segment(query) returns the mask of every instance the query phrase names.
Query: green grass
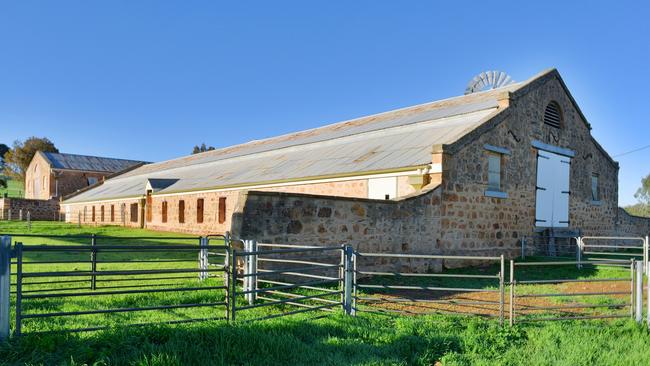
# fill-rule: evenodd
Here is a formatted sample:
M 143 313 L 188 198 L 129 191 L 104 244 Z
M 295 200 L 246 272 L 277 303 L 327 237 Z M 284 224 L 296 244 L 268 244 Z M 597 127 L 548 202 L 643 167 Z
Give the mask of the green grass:
M 4 197 L 4 194 L 7 193 L 9 197 L 15 197 L 20 198 L 24 197 L 24 185 L 22 181 L 15 180 L 7 178 L 7 188 L 0 187 L 0 197 Z
M 318 320 L 308 320 L 301 318 L 269 320 L 265 322 L 230 324 L 222 322 L 209 322 L 178 326 L 164 326 L 140 328 L 117 328 L 88 335 L 28 336 L 0 347 L 0 364 L 82 365 L 313 365 L 432 365 L 439 360 L 445 365 L 645 365 L 650 354 L 650 336 L 645 328 L 628 321 L 612 323 L 590 322 L 551 323 L 501 328 L 494 322 L 477 319 L 446 316 L 396 317 L 367 316 L 349 317 L 340 315 Z
M 496 320 L 444 315 L 409 316 L 360 313 L 357 317 L 346 316 L 337 311 L 326 318 L 314 319 L 315 314 L 310 313 L 263 321 L 230 323 L 220 320 L 172 325 L 126 326 L 132 323 L 144 323 L 197 318 L 221 317 L 226 314 L 223 306 L 211 307 L 35 319 L 28 319 L 23 323 L 25 335 L 0 345 L 0 364 L 73 365 L 347 365 L 432 365 L 439 361 L 446 365 L 578 365 L 609 364 L 632 365 L 645 364 L 650 357 L 650 336 L 645 328 L 627 320 L 523 324 L 512 327 L 500 327 Z M 143 306 L 219 302 L 224 300 L 224 290 L 167 293 L 38 299 L 23 299 L 23 313 L 62 312 Z M 118 227 L 82 227 L 61 223 L 34 222 L 31 234 L 93 234 L 116 237 L 110 240 L 100 239 L 99 245 L 185 244 L 195 246 L 197 241 L 190 236 L 185 240 L 165 239 L 181 235 Z M 184 254 L 165 252 L 149 253 L 100 253 L 98 260 L 184 260 L 188 262 L 144 263 L 102 263 L 99 270 L 174 268 L 196 268 L 196 253 Z M 106 276 L 106 280 L 128 280 L 98 282 L 98 292 L 129 288 L 147 283 L 149 288 L 183 286 L 204 287 L 222 285 L 221 277 L 199 282 L 194 273 L 180 279 L 143 281 L 141 276 Z M 607 267 L 577 270 L 572 265 L 543 270 L 527 267 L 517 268 L 518 278 L 533 279 L 562 278 L 602 278 L 629 275 L 625 270 Z M 78 283 L 32 285 L 26 289 L 43 293 L 88 291 L 89 281 Z M 25 272 L 88 270 L 89 264 L 25 264 Z M 50 260 L 88 260 L 87 253 L 60 254 L 25 252 L 25 261 Z M 238 312 L 237 319 L 243 320 L 297 309 L 287 305 L 252 309 Z M 468 282 L 464 279 L 435 279 L 434 285 L 495 289 L 494 280 Z M 59 245 L 88 243 L 87 239 L 77 241 L 36 238 L 20 238 L 24 243 Z M 37 332 L 106 325 L 106 330 L 78 333 L 33 333 Z M 491 267 L 450 270 L 451 273 L 495 274 L 499 268 Z M 0 222 L 0 233 L 25 231 L 25 223 Z M 547 286 L 518 286 L 518 293 L 531 293 L 548 290 Z M 118 239 L 126 236 L 151 236 L 155 239 L 133 241 Z M 424 284 L 422 279 L 407 278 L 410 284 Z M 599 297 L 583 301 L 609 301 Z M 29 277 L 25 282 L 41 279 Z

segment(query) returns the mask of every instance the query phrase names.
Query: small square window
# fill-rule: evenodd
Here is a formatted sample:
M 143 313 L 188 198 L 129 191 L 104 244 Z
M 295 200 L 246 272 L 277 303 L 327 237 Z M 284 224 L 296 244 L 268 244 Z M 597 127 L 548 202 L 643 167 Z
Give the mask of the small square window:
M 592 174 L 591 179 L 591 193 L 592 201 L 600 201 L 600 196 L 599 179 L 599 175 L 597 174 Z
M 87 180 L 88 185 L 90 186 L 96 184 L 98 181 L 98 179 L 94 177 L 88 177 Z

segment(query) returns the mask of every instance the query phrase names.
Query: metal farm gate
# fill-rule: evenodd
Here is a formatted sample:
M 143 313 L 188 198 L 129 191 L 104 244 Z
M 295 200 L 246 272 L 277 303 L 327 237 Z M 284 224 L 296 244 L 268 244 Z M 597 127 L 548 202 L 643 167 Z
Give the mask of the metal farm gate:
M 525 261 L 512 261 L 507 269 L 504 256 L 473 256 L 355 251 L 350 245 L 318 246 L 264 243 L 216 235 L 201 237 L 126 237 L 31 235 L 3 236 L 0 247 L 0 339 L 27 333 L 93 331 L 119 325 L 175 324 L 211 320 L 238 321 L 257 321 L 301 314 L 315 319 L 337 311 L 351 315 L 365 313 L 418 315 L 431 313 L 495 317 L 503 324 L 508 317 L 510 324 L 538 321 L 632 317 L 640 322 L 643 317 L 643 274 L 648 271 L 648 238 L 576 237 L 575 260 L 531 258 Z M 614 268 L 599 273 L 600 268 Z

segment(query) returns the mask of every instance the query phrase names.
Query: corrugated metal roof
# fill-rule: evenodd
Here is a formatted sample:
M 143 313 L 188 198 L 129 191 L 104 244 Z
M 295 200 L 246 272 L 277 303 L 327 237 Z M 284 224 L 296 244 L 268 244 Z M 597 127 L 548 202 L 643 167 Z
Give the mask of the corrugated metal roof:
M 297 181 L 317 177 L 353 175 L 381 171 L 389 171 L 431 164 L 433 145 L 451 144 L 499 112 L 499 100 L 536 78 L 532 78 L 523 83 L 512 84 L 506 87 L 420 105 L 347 121 L 318 128 L 243 144 L 153 164 L 148 164 L 105 181 L 102 185 L 74 196 L 64 201 L 71 203 L 139 196 L 144 195 L 148 182 L 158 194 L 230 187 L 248 186 L 283 181 Z
M 166 169 L 151 170 L 146 166 L 105 181 L 102 185 L 65 200 L 70 203 L 144 195 L 148 180 L 155 179 L 176 180 L 156 193 L 164 193 L 241 185 L 333 175 L 339 175 L 420 166 L 432 163 L 432 146 L 453 142 L 475 128 L 486 118 L 497 111 L 496 104 L 482 105 L 480 110 L 430 120 L 431 114 L 422 112 L 420 122 L 413 122 L 406 125 L 384 124 L 385 128 L 318 141 L 286 146 L 281 145 L 273 149 L 257 152 L 253 149 L 247 153 L 240 152 L 229 156 L 186 165 L 170 163 Z
M 145 162 L 131 160 L 111 158 L 91 156 L 62 153 L 41 152 L 51 164 L 53 169 L 79 170 L 83 171 L 106 172 L 113 173 L 121 171 L 138 164 L 144 163 Z

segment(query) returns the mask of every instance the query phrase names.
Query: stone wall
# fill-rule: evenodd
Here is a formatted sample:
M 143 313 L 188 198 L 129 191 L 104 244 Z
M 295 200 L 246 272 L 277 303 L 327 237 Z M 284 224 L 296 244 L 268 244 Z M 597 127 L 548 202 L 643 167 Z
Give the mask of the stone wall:
M 23 214 L 22 219 L 27 220 L 27 213 L 30 213 L 30 220 L 37 220 L 54 221 L 59 220 L 60 205 L 58 200 L 43 200 L 16 198 L 0 198 L 0 219 L 7 219 L 18 220 L 20 217 L 20 210 Z
M 99 182 L 114 173 L 104 172 L 106 173 L 96 172 L 72 171 L 55 170 L 53 173 L 52 183 L 50 186 L 50 193 L 52 197 L 64 197 L 77 191 L 78 190 L 83 189 L 89 186 L 88 179 L 93 178 Z
M 201 235 L 214 234 L 222 234 L 230 230 L 233 211 L 242 190 L 226 190 L 220 191 L 161 195 L 152 195 L 152 221 L 141 223 L 142 218 L 138 217 L 136 222 L 131 222 L 130 205 L 134 203 L 140 204 L 139 209 L 145 210 L 143 200 L 137 198 L 103 202 L 68 204 L 62 205 L 67 213 L 67 221 L 77 223 L 81 212 L 81 223 L 95 225 L 122 225 L 138 227 L 142 224 L 147 228 L 154 230 L 189 233 Z M 364 198 L 368 195 L 368 179 L 351 179 L 342 181 L 319 183 L 299 184 L 262 188 L 261 191 L 338 196 L 352 198 Z M 398 177 L 398 191 L 404 195 L 415 191 L 408 182 L 407 177 Z M 107 214 L 113 205 L 116 212 L 116 220 L 110 221 L 107 217 L 103 222 L 99 215 L 102 205 Z M 218 219 L 220 197 L 226 199 L 226 206 L 225 221 L 221 224 Z M 197 202 L 200 198 L 204 200 L 203 222 L 197 222 Z M 184 222 L 179 221 L 179 203 L 182 199 L 185 205 Z M 167 221 L 163 222 L 162 208 L 165 201 L 167 205 Z M 122 204 L 126 205 L 126 212 L 123 220 L 119 208 Z M 91 213 L 94 205 L 97 214 L 94 222 Z M 86 216 L 82 213 L 86 210 Z
M 46 161 L 41 154 L 36 153 L 25 172 L 25 183 L 24 187 L 25 191 L 25 198 L 30 199 L 51 199 L 50 186 L 52 182 L 49 162 Z
M 440 189 L 429 189 L 422 194 L 395 200 L 378 200 L 256 191 L 242 192 L 233 216 L 232 232 L 234 237 L 255 239 L 260 242 L 328 246 L 347 244 L 362 252 L 413 253 L 423 253 L 430 254 L 439 252 L 437 241 L 440 229 Z M 385 259 L 376 263 L 393 268 L 397 265 L 420 271 L 439 270 L 441 263 L 437 261 L 398 261 Z
M 97 172 L 66 170 L 51 169 L 50 163 L 40 154 L 35 154 L 25 174 L 25 198 L 32 199 L 50 199 L 66 196 L 89 186 L 88 178 L 94 178 L 99 182 L 113 173 L 107 172 Z
M 575 151 L 575 156 L 571 161 L 569 210 L 570 228 L 580 228 L 586 235 L 610 235 L 616 228 L 618 190 L 618 165 L 611 161 L 593 139 L 588 126 L 557 78 L 544 79 L 517 98 L 510 99 L 510 107 L 465 137 L 458 144 L 443 147 L 443 176 L 441 214 L 441 249 L 446 253 L 518 255 L 520 237 L 533 233 L 536 229 L 535 221 L 537 150 L 532 147 L 532 141 L 536 140 Z M 488 182 L 488 152 L 485 148 L 486 144 L 508 149 L 511 154 L 502 156 L 502 190 L 507 194 L 507 198 L 495 198 L 484 195 Z M 543 116 L 546 105 L 552 101 L 558 102 L 563 111 L 564 125 L 559 129 L 543 124 Z M 601 201 L 597 203 L 592 202 L 590 181 L 592 173 L 600 174 Z
M 617 226 L 617 230 L 614 235 L 622 236 L 643 237 L 650 235 L 650 218 L 631 215 L 626 211 L 622 208 L 618 208 Z

